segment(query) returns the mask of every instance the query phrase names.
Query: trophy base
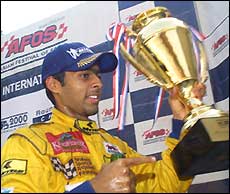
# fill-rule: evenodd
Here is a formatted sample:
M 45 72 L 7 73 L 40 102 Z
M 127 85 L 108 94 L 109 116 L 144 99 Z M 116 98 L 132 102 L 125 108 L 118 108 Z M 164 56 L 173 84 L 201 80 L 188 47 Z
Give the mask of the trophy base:
M 172 152 L 171 155 L 176 173 L 180 179 L 187 179 L 199 174 L 208 173 L 223 170 L 229 169 L 229 129 L 228 125 L 229 118 L 227 117 L 205 118 L 199 119 L 192 128 L 189 129 L 189 131 L 178 144 Z M 214 132 L 210 133 L 210 126 L 212 126 Z

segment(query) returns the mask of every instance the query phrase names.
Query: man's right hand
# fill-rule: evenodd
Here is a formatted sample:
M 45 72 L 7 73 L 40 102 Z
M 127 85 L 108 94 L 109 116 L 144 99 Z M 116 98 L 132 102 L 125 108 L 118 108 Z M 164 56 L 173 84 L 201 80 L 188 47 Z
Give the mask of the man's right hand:
M 112 162 L 103 166 L 101 170 L 90 182 L 96 193 L 130 193 L 135 192 L 136 183 L 135 182 L 135 175 L 130 169 L 131 166 L 137 165 L 145 163 L 151 163 L 156 161 L 157 160 L 153 157 L 139 157 L 135 158 L 122 158 Z
M 190 109 L 183 104 L 179 99 L 178 97 L 179 95 L 179 88 L 176 86 L 170 90 L 169 93 L 170 94 L 168 100 L 169 100 L 169 104 L 171 108 L 173 115 L 173 117 L 174 119 L 183 120 L 185 117 L 190 111 Z M 196 82 L 193 87 L 192 91 L 191 92 L 191 96 L 196 98 L 202 101 L 203 98 L 206 92 L 206 87 L 204 83 L 200 83 Z

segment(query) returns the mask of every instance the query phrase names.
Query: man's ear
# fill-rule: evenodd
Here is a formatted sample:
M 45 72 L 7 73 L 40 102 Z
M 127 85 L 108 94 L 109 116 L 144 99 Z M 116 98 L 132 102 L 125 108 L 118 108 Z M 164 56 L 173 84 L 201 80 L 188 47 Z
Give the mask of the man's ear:
M 62 87 L 60 82 L 58 80 L 51 76 L 49 76 L 45 81 L 46 87 L 51 91 L 54 93 L 59 93 L 61 88 Z

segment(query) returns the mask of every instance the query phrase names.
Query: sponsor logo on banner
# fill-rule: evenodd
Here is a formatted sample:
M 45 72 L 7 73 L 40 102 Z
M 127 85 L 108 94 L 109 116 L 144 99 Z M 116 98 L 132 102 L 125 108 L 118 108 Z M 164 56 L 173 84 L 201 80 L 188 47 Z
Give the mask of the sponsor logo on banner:
M 212 45 L 213 57 L 214 57 L 219 53 L 227 46 L 229 45 L 229 35 L 227 34 L 225 34 L 221 36 L 216 40 L 215 41 Z
M 44 122 L 48 121 L 48 119 L 49 121 L 52 115 L 51 111 L 53 107 L 50 107 L 45 109 L 36 110 L 35 115 L 35 117 L 33 119 L 33 123 Z
M 28 112 L 22 112 L 24 113 L 20 113 L 10 116 L 6 117 L 1 119 L 1 133 L 4 133 L 12 131 L 16 129 L 16 128 L 20 128 L 28 124 Z
M 145 145 L 157 142 L 164 141 L 165 141 L 165 138 L 169 135 L 170 131 L 171 130 L 167 129 L 161 128 L 163 129 L 149 129 L 143 132 L 142 136 L 143 140 L 143 145 Z
M 51 25 L 47 26 L 44 30 L 40 29 L 34 32 L 32 32 L 21 37 L 17 37 L 13 35 L 7 40 L 3 44 L 1 47 L 1 55 L 4 56 L 1 65 L 1 73 L 4 73 L 2 79 L 12 74 L 12 70 L 19 69 L 26 66 L 24 70 L 29 69 L 28 66 L 35 67 L 32 63 L 43 59 L 46 55 L 48 53 L 54 49 L 58 45 L 66 41 L 68 39 L 64 39 L 64 35 L 67 31 L 68 27 L 64 24 L 66 23 L 62 23 L 58 25 Z
M 146 78 L 140 71 L 136 70 L 133 72 L 134 76 L 134 81 L 136 82 L 141 81 L 146 79 Z
M 64 34 L 67 30 L 67 26 L 63 23 L 58 26 L 56 25 L 52 25 L 48 26 L 43 30 L 39 30 L 30 33 L 18 38 L 14 35 L 11 36 L 10 39 L 4 42 L 1 47 L 1 53 L 6 52 L 5 58 L 7 58 L 11 56 L 13 53 L 13 55 L 25 52 L 25 50 L 27 47 L 34 48 L 38 47 L 42 45 L 50 42 L 54 40 L 54 39 L 58 39 L 62 38 Z
M 1 166 L 1 176 L 4 176 L 10 174 L 26 174 L 27 168 L 27 160 L 15 159 L 10 159 L 5 161 L 4 161 L 2 165 Z
M 144 1 L 142 2 L 137 4 L 133 6 L 127 7 L 126 9 L 120 10 L 120 14 L 121 22 L 126 24 L 126 26 L 131 26 L 131 25 L 139 13 L 140 13 L 154 7 L 154 2 L 152 1 Z
M 130 73 L 129 86 L 130 92 L 131 92 L 144 89 L 147 88 L 149 88 L 154 86 L 154 84 L 147 80 L 146 76 L 136 69 L 135 67 L 131 66 L 130 69 Z
M 106 130 L 114 129 L 118 127 L 118 119 L 120 118 L 114 118 L 113 100 L 113 98 L 108 98 L 110 99 L 101 100 L 99 106 L 98 116 L 99 116 L 98 120 L 99 120 L 98 126 L 105 129 Z M 128 92 L 127 97 L 126 111 L 127 111 L 125 117 L 125 125 L 128 125 L 133 123 L 133 118 L 132 107 L 130 98 L 130 94 Z
M 125 21 L 124 21 L 126 25 L 127 26 L 131 26 L 131 25 L 137 16 L 139 14 L 136 14 L 132 15 L 127 15 L 129 16 L 125 17 Z
M 108 109 L 110 108 L 105 108 L 101 113 L 103 122 L 109 121 L 113 120 L 114 110 L 113 108 Z
M 81 133 L 77 131 L 78 132 L 68 132 L 57 135 L 54 135 L 50 133 L 46 133 L 46 136 L 48 140 L 51 144 L 55 155 L 59 154 L 63 152 L 74 152 L 89 153 L 88 147 L 87 146 L 83 138 Z
M 161 152 L 167 148 L 165 141 L 167 137 L 171 132 L 172 124 L 172 114 L 168 116 L 160 117 L 153 123 L 154 120 L 148 120 L 137 123 L 134 124 L 135 135 L 136 137 L 137 152 L 142 153 L 140 154 L 148 155 Z
M 99 124 L 98 126 L 105 129 L 105 130 L 109 130 L 117 127 L 118 119 L 116 118 L 114 118 L 114 113 L 113 102 L 113 98 L 108 98 L 110 99 L 102 100 L 100 101 L 98 115 Z

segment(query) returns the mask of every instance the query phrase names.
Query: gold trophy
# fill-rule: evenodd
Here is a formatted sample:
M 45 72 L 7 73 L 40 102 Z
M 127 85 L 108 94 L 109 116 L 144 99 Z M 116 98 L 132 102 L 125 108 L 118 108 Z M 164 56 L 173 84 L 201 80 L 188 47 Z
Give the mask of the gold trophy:
M 176 172 L 181 179 L 191 178 L 195 175 L 205 173 L 228 169 L 229 165 L 229 116 L 226 112 L 212 108 L 211 106 L 203 104 L 200 100 L 194 97 L 191 92 L 193 86 L 197 81 L 204 82 L 207 80 L 208 70 L 204 48 L 198 40 L 199 49 L 200 53 L 199 62 L 197 62 L 193 44 L 192 34 L 190 28 L 185 22 L 171 16 L 170 12 L 165 7 L 156 7 L 139 14 L 134 21 L 131 27 L 133 29 L 127 29 L 126 34 L 135 40 L 134 44 L 132 54 L 128 53 L 121 42 L 121 53 L 125 59 L 137 69 L 145 75 L 150 82 L 155 84 L 168 90 L 175 86 L 179 86 L 179 99 L 189 108 L 190 112 L 185 118 L 180 138 L 180 142 L 171 153 L 171 157 L 173 161 Z M 198 63 L 200 63 L 200 73 L 198 73 Z M 189 131 L 186 135 L 182 135 L 185 130 Z

